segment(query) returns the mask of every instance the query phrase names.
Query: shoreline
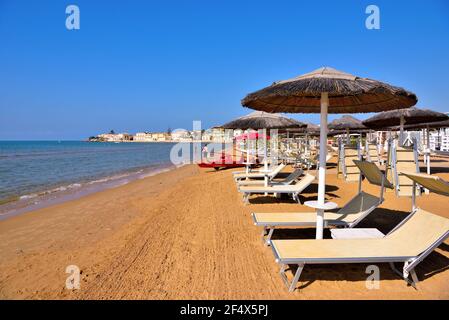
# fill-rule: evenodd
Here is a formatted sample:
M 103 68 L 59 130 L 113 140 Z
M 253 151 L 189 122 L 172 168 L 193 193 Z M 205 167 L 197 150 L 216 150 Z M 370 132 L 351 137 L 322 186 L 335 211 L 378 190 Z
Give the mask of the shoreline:
M 128 184 L 133 181 L 152 176 L 175 169 L 183 165 L 177 166 L 170 163 L 153 164 L 143 168 L 136 168 L 110 174 L 110 175 L 93 178 L 89 180 L 82 180 L 66 184 L 62 184 L 55 186 L 43 187 L 42 190 L 15 197 L 14 200 L 6 202 L 0 204 L 0 221 L 28 212 L 45 208 L 58 204 L 81 198 L 88 195 L 105 190 Z

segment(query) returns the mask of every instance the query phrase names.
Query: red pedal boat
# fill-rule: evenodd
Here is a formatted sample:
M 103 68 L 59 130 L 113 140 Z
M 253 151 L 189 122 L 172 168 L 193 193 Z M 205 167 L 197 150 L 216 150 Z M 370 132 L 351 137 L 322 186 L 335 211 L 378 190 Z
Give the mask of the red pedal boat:
M 199 167 L 204 168 L 213 168 L 218 171 L 219 169 L 224 168 L 228 168 L 243 167 L 246 165 L 242 163 L 244 162 L 243 158 L 238 161 L 228 154 L 222 153 L 219 159 L 215 160 L 213 160 L 210 162 L 203 162 L 198 164 Z

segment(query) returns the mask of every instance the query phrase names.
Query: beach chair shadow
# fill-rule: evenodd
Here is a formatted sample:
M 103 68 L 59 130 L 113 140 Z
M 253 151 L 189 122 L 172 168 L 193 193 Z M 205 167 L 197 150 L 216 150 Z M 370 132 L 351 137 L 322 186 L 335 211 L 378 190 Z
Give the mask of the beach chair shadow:
M 279 198 L 274 197 L 269 195 L 270 196 L 258 196 L 253 198 L 249 198 L 248 201 L 251 204 L 264 204 L 287 203 L 298 203 L 287 195 L 282 194 Z M 307 187 L 302 193 L 298 195 L 298 197 L 302 205 L 305 201 L 316 200 L 317 196 L 316 195 L 318 191 L 318 184 L 313 183 Z M 326 195 L 335 198 L 339 198 L 339 196 L 331 192 L 336 191 L 340 188 L 334 185 L 326 185 Z M 306 196 L 308 194 L 312 194 L 314 195 Z
M 449 167 L 445 167 L 431 166 L 431 174 L 442 173 L 449 173 Z M 423 167 L 420 167 L 420 171 L 421 173 L 425 173 L 427 169 Z

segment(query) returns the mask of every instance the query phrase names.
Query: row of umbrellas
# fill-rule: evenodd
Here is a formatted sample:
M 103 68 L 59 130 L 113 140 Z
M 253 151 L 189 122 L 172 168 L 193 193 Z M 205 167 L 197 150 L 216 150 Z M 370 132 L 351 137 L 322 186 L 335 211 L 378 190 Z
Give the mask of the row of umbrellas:
M 331 135 L 353 132 L 363 133 L 371 130 L 378 130 L 389 129 L 395 131 L 399 131 L 415 129 L 438 128 L 449 127 L 449 118 L 446 114 L 426 109 L 421 109 L 414 107 L 409 108 L 382 112 L 362 121 L 350 115 L 346 115 L 334 120 L 327 125 Z M 260 111 L 256 111 L 244 116 L 236 119 L 220 127 L 227 129 L 241 129 L 245 130 L 250 129 L 258 130 L 263 129 L 283 129 L 290 131 L 307 133 L 313 135 L 319 134 L 320 127 L 311 123 L 305 123 L 277 114 L 273 114 Z
M 379 112 L 400 109 L 407 109 L 407 111 L 399 112 L 399 122 L 390 125 L 400 125 L 403 131 L 405 124 L 412 124 L 410 114 L 417 111 L 410 108 L 416 104 L 418 100 L 415 94 L 402 88 L 371 79 L 356 76 L 327 67 L 323 67 L 309 73 L 290 79 L 275 82 L 271 85 L 249 94 L 241 102 L 243 106 L 259 111 L 270 113 L 320 113 L 320 145 L 318 178 L 319 182 L 318 189 L 318 201 L 308 204 L 317 209 L 316 239 L 322 239 L 324 222 L 323 218 L 325 209 L 330 207 L 325 198 L 326 163 L 328 124 L 327 118 L 329 113 L 358 113 Z M 349 117 L 343 117 L 341 123 L 335 122 L 335 129 L 340 128 L 346 130 L 352 126 L 361 125 Z M 280 115 L 275 115 L 275 118 L 271 118 L 263 129 L 273 128 L 272 125 Z M 253 125 L 246 127 L 256 129 L 259 121 L 245 119 Z M 393 116 L 383 116 L 384 120 L 392 120 Z M 230 123 L 223 126 L 229 128 L 236 124 Z M 368 119 L 361 124 L 369 127 Z M 307 128 L 307 124 L 301 124 L 300 128 Z M 447 120 L 447 115 L 445 119 L 441 118 L 437 121 Z M 284 124 L 281 128 L 288 128 Z M 294 127 L 299 127 L 297 122 Z

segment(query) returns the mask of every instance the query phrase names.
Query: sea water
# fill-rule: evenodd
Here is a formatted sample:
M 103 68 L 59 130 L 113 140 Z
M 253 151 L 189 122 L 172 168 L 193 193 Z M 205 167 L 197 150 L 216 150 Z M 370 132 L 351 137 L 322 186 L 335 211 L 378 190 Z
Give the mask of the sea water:
M 110 143 L 71 141 L 0 141 L 0 219 L 15 213 L 50 202 L 75 194 L 82 195 L 106 188 L 123 184 L 130 181 L 170 169 L 174 167 L 170 160 L 170 151 L 174 143 Z

